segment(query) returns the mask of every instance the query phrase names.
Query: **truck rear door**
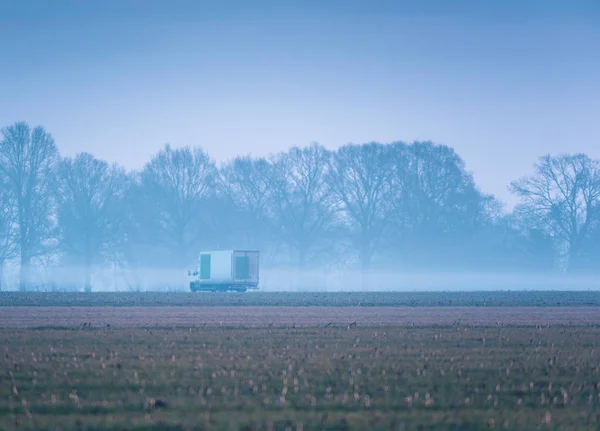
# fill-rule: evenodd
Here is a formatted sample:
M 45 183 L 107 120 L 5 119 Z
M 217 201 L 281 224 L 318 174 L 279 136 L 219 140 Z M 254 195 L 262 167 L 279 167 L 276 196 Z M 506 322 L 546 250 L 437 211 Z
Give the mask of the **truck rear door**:
M 235 282 L 248 283 L 253 284 L 258 283 L 258 253 L 250 251 L 236 251 L 234 254 L 234 269 L 233 273 Z

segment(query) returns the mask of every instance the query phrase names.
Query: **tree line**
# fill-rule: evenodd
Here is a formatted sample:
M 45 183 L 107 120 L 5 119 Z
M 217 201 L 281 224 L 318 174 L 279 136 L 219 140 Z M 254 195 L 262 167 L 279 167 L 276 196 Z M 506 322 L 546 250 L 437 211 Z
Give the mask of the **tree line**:
M 22 291 L 36 288 L 33 273 L 42 268 L 82 268 L 80 285 L 91 291 L 94 267 L 143 268 L 173 268 L 187 272 L 202 249 L 260 249 L 262 266 L 329 269 L 340 268 L 448 271 L 452 270 L 578 273 L 600 271 L 600 162 L 583 154 L 545 155 L 539 158 L 531 172 L 508 185 L 519 201 L 513 211 L 506 211 L 498 199 L 479 190 L 461 157 L 452 148 L 430 142 L 347 144 L 332 152 L 318 144 L 292 149 L 269 157 L 238 156 L 220 166 L 200 147 L 173 148 L 167 144 L 138 171 L 131 172 L 83 152 L 73 157 L 61 157 L 52 136 L 42 127 L 20 122 L 2 128 L 0 140 L 0 284 L 4 265 L 13 261 L 19 268 L 19 286 Z

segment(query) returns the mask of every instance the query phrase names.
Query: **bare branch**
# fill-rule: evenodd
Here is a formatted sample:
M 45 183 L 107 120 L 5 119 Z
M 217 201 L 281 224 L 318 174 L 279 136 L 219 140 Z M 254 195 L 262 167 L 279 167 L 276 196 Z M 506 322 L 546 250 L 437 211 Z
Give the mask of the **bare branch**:
M 306 264 L 307 255 L 314 246 L 321 241 L 324 235 L 333 224 L 335 219 L 334 203 L 327 191 L 326 180 L 329 165 L 330 153 L 320 145 L 314 144 L 309 147 L 301 149 L 296 147 L 287 152 L 273 157 L 271 161 L 272 167 L 269 179 L 271 211 L 279 237 L 288 245 L 298 252 L 298 263 L 301 267 Z
M 511 191 L 517 195 L 521 201 L 518 210 L 526 214 L 532 220 L 545 228 L 549 234 L 565 243 L 568 249 L 568 258 L 569 262 L 579 253 L 581 245 L 587 238 L 591 229 L 600 223 L 600 213 L 598 209 L 600 201 L 600 163 L 583 154 L 553 156 L 547 155 L 540 158 L 534 167 L 534 174 L 520 179 L 511 184 Z
M 144 168 L 139 176 L 139 181 L 135 189 L 136 215 L 137 223 L 142 225 L 138 232 L 138 240 L 144 243 L 159 245 L 174 252 L 177 260 L 183 265 L 187 265 L 186 261 L 190 258 L 190 252 L 196 252 L 195 247 L 202 238 L 207 235 L 207 227 L 202 221 L 202 214 L 207 211 L 203 206 L 207 199 L 214 195 L 217 172 L 214 162 L 202 149 L 189 147 L 173 149 L 167 144 Z
M 54 220 L 52 218 L 54 204 L 50 187 L 53 169 L 58 159 L 58 153 L 53 138 L 40 126 L 31 129 L 27 123 L 19 122 L 2 129 L 2 140 L 0 144 L 0 173 L 6 180 L 6 187 L 14 201 L 16 209 L 16 221 L 18 225 L 18 243 L 20 255 L 21 271 L 21 290 L 27 289 L 29 285 L 29 268 L 31 260 L 47 252 L 48 241 L 52 238 Z

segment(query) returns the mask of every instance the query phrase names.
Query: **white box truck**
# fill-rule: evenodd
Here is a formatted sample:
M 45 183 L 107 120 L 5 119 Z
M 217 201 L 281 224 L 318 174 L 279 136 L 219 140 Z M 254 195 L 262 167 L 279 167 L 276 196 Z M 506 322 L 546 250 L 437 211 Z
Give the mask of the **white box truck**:
M 231 291 L 244 292 L 249 289 L 257 289 L 259 280 L 259 251 L 235 250 L 226 250 L 224 251 L 208 251 L 200 253 L 197 269 L 187 274 L 193 277 L 190 283 L 190 290 L 194 292 L 205 291 L 213 292 L 222 291 Z

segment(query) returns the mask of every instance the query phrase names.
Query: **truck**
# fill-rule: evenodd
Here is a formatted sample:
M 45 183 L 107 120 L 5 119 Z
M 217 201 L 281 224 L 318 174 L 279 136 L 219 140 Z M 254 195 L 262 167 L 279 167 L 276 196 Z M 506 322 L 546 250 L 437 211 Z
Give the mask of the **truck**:
M 221 250 L 219 251 L 205 251 L 200 253 L 197 267 L 192 271 L 188 271 L 188 275 L 192 277 L 190 281 L 190 290 L 193 292 L 224 292 L 228 291 L 245 292 L 249 289 L 258 289 L 259 277 L 259 252 L 252 250 Z

